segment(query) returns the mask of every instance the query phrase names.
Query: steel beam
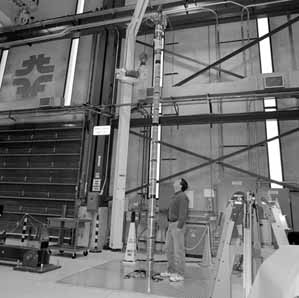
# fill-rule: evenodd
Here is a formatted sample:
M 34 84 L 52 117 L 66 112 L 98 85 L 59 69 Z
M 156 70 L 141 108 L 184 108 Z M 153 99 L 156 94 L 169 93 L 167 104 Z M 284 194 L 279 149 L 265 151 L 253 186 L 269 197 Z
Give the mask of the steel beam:
M 181 54 L 176 53 L 176 52 L 165 49 L 164 48 L 163 52 L 183 59 L 197 64 L 205 66 L 209 66 L 209 64 L 192 58 Z M 241 79 L 245 77 L 243 76 L 230 71 L 224 69 L 219 67 L 213 67 L 214 70 L 223 72 L 234 77 L 240 78 Z M 136 43 L 152 48 L 153 48 L 153 45 L 137 40 Z
M 231 165 L 223 162 L 223 160 L 233 156 L 238 155 L 242 153 L 252 149 L 260 146 L 266 143 L 289 135 L 299 131 L 299 128 L 295 128 L 280 135 L 269 139 L 267 139 L 234 152 L 220 157 L 215 159 L 210 158 L 206 156 L 178 147 L 167 143 L 162 141 L 160 141 L 161 146 L 162 145 L 179 151 L 202 159 L 207 160 L 207 162 L 174 174 L 160 179 L 159 182 L 160 183 L 189 172 L 205 167 L 214 163 L 219 164 L 227 168 L 243 173 L 261 180 L 273 183 L 287 187 L 295 190 L 299 190 L 299 187 L 286 183 L 274 180 L 269 178 Z M 148 186 L 149 185 L 143 185 L 127 191 L 126 193 L 130 193 L 138 190 Z M 133 131 L 130 131 L 130 133 L 140 137 L 144 137 L 144 136 Z
M 226 61 L 239 54 L 253 46 L 257 44 L 261 41 L 288 27 L 293 24 L 299 21 L 299 16 L 298 16 L 276 28 L 268 33 L 248 43 L 244 46 L 223 57 L 206 67 L 201 70 L 200 70 L 184 79 L 174 85 L 176 87 L 181 86 L 192 80 L 201 74 L 214 67 Z
M 0 29 L 0 48 L 6 48 L 62 38 L 94 33 L 104 29 L 108 26 L 117 26 L 124 29 L 129 22 L 133 13 L 135 5 L 134 5 L 92 12 L 88 12 L 78 15 L 65 16 L 36 22 L 23 26 L 13 26 Z M 149 14 L 159 6 L 163 4 L 163 10 L 168 16 L 173 27 L 168 30 L 176 30 L 180 28 L 186 28 L 204 26 L 215 23 L 215 19 L 208 12 L 206 15 L 201 12 L 200 19 L 197 13 L 191 13 L 187 14 L 183 7 L 184 1 L 174 0 L 152 0 L 148 9 Z M 264 0 L 265 3 L 269 2 L 270 5 L 259 6 L 255 7 L 251 14 L 251 19 L 261 16 L 270 15 L 273 16 L 296 13 L 299 8 L 299 4 L 297 0 L 290 0 L 287 5 L 273 2 Z M 219 21 L 221 23 L 236 21 L 240 21 L 240 11 L 239 7 L 235 7 L 223 1 L 223 5 L 217 7 L 217 11 L 220 16 Z M 207 3 L 209 7 L 214 8 L 213 1 L 200 1 L 203 5 Z M 242 0 L 244 6 L 251 4 L 252 0 Z M 144 26 L 146 32 L 153 29 Z M 215 5 L 218 1 L 214 1 Z
M 286 120 L 299 120 L 299 110 L 292 110 L 290 111 L 282 111 L 260 112 L 239 113 L 225 114 L 200 114 L 180 116 L 164 116 L 166 115 L 160 117 L 160 124 L 163 126 L 186 125 L 200 125 L 204 124 L 225 123 L 236 123 L 253 122 L 264 121 L 268 119 L 276 119 L 281 121 Z M 151 119 L 136 118 L 130 120 L 130 127 L 133 128 L 144 127 L 144 125 L 151 125 Z M 116 118 L 112 123 L 113 128 L 118 128 L 117 119 Z
M 223 100 L 225 103 L 225 100 L 233 100 L 242 99 L 251 100 L 255 100 L 259 99 L 264 100 L 265 97 L 288 98 L 295 97 L 299 97 L 299 88 L 293 87 L 289 88 L 281 88 L 272 90 L 270 89 L 255 90 L 245 91 L 232 92 L 218 93 L 213 93 L 205 94 L 207 93 L 193 95 L 164 97 L 162 103 L 164 104 L 168 102 L 175 103 L 190 101 L 202 101 L 206 102 L 207 100 L 216 101 Z M 139 100 L 140 103 L 149 103 L 151 98 L 143 100 Z

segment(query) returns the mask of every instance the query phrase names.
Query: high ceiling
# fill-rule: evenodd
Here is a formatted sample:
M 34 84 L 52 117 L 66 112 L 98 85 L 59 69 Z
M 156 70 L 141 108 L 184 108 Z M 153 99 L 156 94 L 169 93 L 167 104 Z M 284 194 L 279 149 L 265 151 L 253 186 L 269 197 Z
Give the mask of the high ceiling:
M 133 13 L 135 5 L 104 11 L 98 8 L 98 5 L 102 6 L 103 0 L 86 0 L 86 6 L 85 13 L 74 17 L 72 15 L 76 5 L 76 0 L 40 0 L 38 8 L 34 12 L 35 18 L 30 25 L 19 27 L 7 27 L 1 30 L 4 32 L 0 34 L 0 47 L 11 46 L 3 43 L 26 39 L 31 41 L 41 36 L 57 34 L 63 32 L 59 38 L 68 36 L 89 34 L 95 31 L 102 30 L 108 23 L 112 26 L 118 26 L 120 30 L 125 28 Z M 294 14 L 299 12 L 299 0 L 246 0 L 224 1 L 201 1 L 191 0 L 187 1 L 169 0 L 151 0 L 147 13 L 156 12 L 159 5 L 167 15 L 171 25 L 168 30 L 199 26 L 203 26 L 209 24 L 215 24 L 217 18 L 219 22 L 228 22 L 246 20 L 248 15 L 252 20 L 258 16 L 270 16 Z M 12 2 L 16 0 L 1 0 L 0 8 L 1 12 L 13 20 L 18 10 Z M 141 32 L 153 30 L 148 22 L 144 22 Z M 34 20 L 47 19 L 47 16 L 57 19 L 40 22 Z M 32 0 L 17 0 L 19 1 L 34 1 Z
M 220 21 L 235 20 L 240 20 L 241 16 L 242 6 L 247 6 L 251 17 L 262 14 L 272 15 L 294 13 L 299 12 L 299 1 L 293 0 L 247 0 L 223 1 L 207 0 L 203 1 L 193 0 L 153 0 L 148 3 L 155 9 L 157 6 L 162 4 L 164 9 L 171 11 L 179 11 L 172 14 L 173 25 L 179 27 L 205 23 L 215 22 L 215 17 L 211 10 L 218 14 Z M 23 3 L 34 8 L 31 3 L 38 3 L 37 9 L 30 12 L 34 17 L 33 21 L 69 15 L 73 12 L 76 4 L 76 0 L 27 0 L 0 0 L 0 21 L 10 19 L 13 24 L 17 15 L 22 7 L 19 3 Z M 89 11 L 97 7 L 101 10 L 104 0 L 86 0 L 85 11 Z M 129 4 L 134 3 L 134 0 L 126 0 L 125 2 Z M 198 7 L 202 7 L 201 11 L 197 10 Z

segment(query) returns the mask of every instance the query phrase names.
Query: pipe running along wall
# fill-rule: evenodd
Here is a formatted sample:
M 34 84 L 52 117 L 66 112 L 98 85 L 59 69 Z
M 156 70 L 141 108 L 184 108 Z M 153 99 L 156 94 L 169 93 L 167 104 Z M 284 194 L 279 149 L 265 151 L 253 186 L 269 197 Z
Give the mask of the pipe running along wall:
M 124 105 L 119 108 L 119 122 L 117 138 L 116 150 L 115 171 L 113 189 L 113 199 L 112 206 L 111 225 L 110 242 L 109 244 L 112 249 L 122 249 L 123 245 L 122 239 L 123 233 L 123 224 L 124 216 L 125 198 L 127 163 L 128 153 L 129 133 L 131 110 L 130 105 Z M 123 68 L 127 71 L 132 71 L 135 67 L 135 51 L 136 37 L 148 4 L 148 0 L 138 0 L 132 19 L 127 29 L 126 35 Z M 133 88 L 133 83 L 125 79 L 120 81 L 120 104 L 129 104 L 132 102 Z

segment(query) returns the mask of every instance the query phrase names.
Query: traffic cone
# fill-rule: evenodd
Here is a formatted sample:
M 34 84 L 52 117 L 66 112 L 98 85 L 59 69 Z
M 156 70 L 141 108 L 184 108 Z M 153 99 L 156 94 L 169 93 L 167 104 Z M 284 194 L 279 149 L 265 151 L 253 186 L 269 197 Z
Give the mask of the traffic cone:
M 210 232 L 208 226 L 206 230 L 206 231 L 204 247 L 202 260 L 201 265 L 204 266 L 208 267 L 212 265 L 211 247 L 210 244 Z
M 136 236 L 135 217 L 135 212 L 132 212 L 130 225 L 129 230 L 128 238 L 127 243 L 125 255 L 123 262 L 127 262 L 130 263 L 135 264 L 136 260 L 137 249 L 136 240 Z

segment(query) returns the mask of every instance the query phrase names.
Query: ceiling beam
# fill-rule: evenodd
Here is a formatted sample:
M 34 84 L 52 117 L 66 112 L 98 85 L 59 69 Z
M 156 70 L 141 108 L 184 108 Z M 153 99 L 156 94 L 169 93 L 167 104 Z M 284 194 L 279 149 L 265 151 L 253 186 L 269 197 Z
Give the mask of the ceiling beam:
M 90 34 L 101 31 L 108 26 L 117 26 L 120 30 L 125 29 L 126 24 L 128 24 L 133 14 L 135 5 L 121 7 L 99 11 L 88 12 L 78 15 L 65 16 L 52 19 L 39 21 L 23 26 L 11 26 L 0 30 L 0 48 L 4 49 L 16 46 L 30 44 L 45 41 Z M 168 30 L 176 30 L 181 28 L 185 28 L 205 26 L 208 24 L 215 24 L 215 18 L 209 13 L 204 14 L 201 10 L 187 14 L 183 5 L 186 1 L 166 0 L 152 0 L 151 4 L 148 8 L 147 13 L 151 13 L 156 10 L 159 5 L 163 5 L 163 9 L 167 15 L 172 25 Z M 273 3 L 267 7 L 267 5 L 250 8 L 250 17 L 254 19 L 256 16 L 275 15 L 284 15 L 298 12 L 299 8 L 299 1 L 295 0 L 290 0 L 287 5 L 273 2 L 273 1 L 258 1 L 266 3 Z M 241 9 L 223 1 L 223 5 L 215 7 L 219 16 L 219 23 L 223 22 L 240 21 Z M 212 4 L 218 1 L 200 1 L 199 3 L 213 8 Z M 148 32 L 153 30 L 145 24 L 143 28 L 139 32 Z M 252 4 L 252 0 L 243 0 L 242 4 L 247 5 Z M 180 13 L 172 14 L 172 10 L 179 9 Z
M 264 121 L 270 119 L 274 119 L 282 121 L 293 120 L 299 120 L 299 110 L 288 110 L 286 111 L 256 112 L 242 113 L 220 114 L 199 114 L 179 116 L 173 115 L 165 115 L 160 117 L 160 124 L 163 126 L 188 125 L 200 125 L 218 123 L 236 123 L 253 122 Z M 132 128 L 143 127 L 151 124 L 151 118 L 134 118 L 136 119 L 131 119 L 130 126 Z M 114 119 L 112 123 L 113 128 L 117 128 L 117 123 L 118 119 Z

